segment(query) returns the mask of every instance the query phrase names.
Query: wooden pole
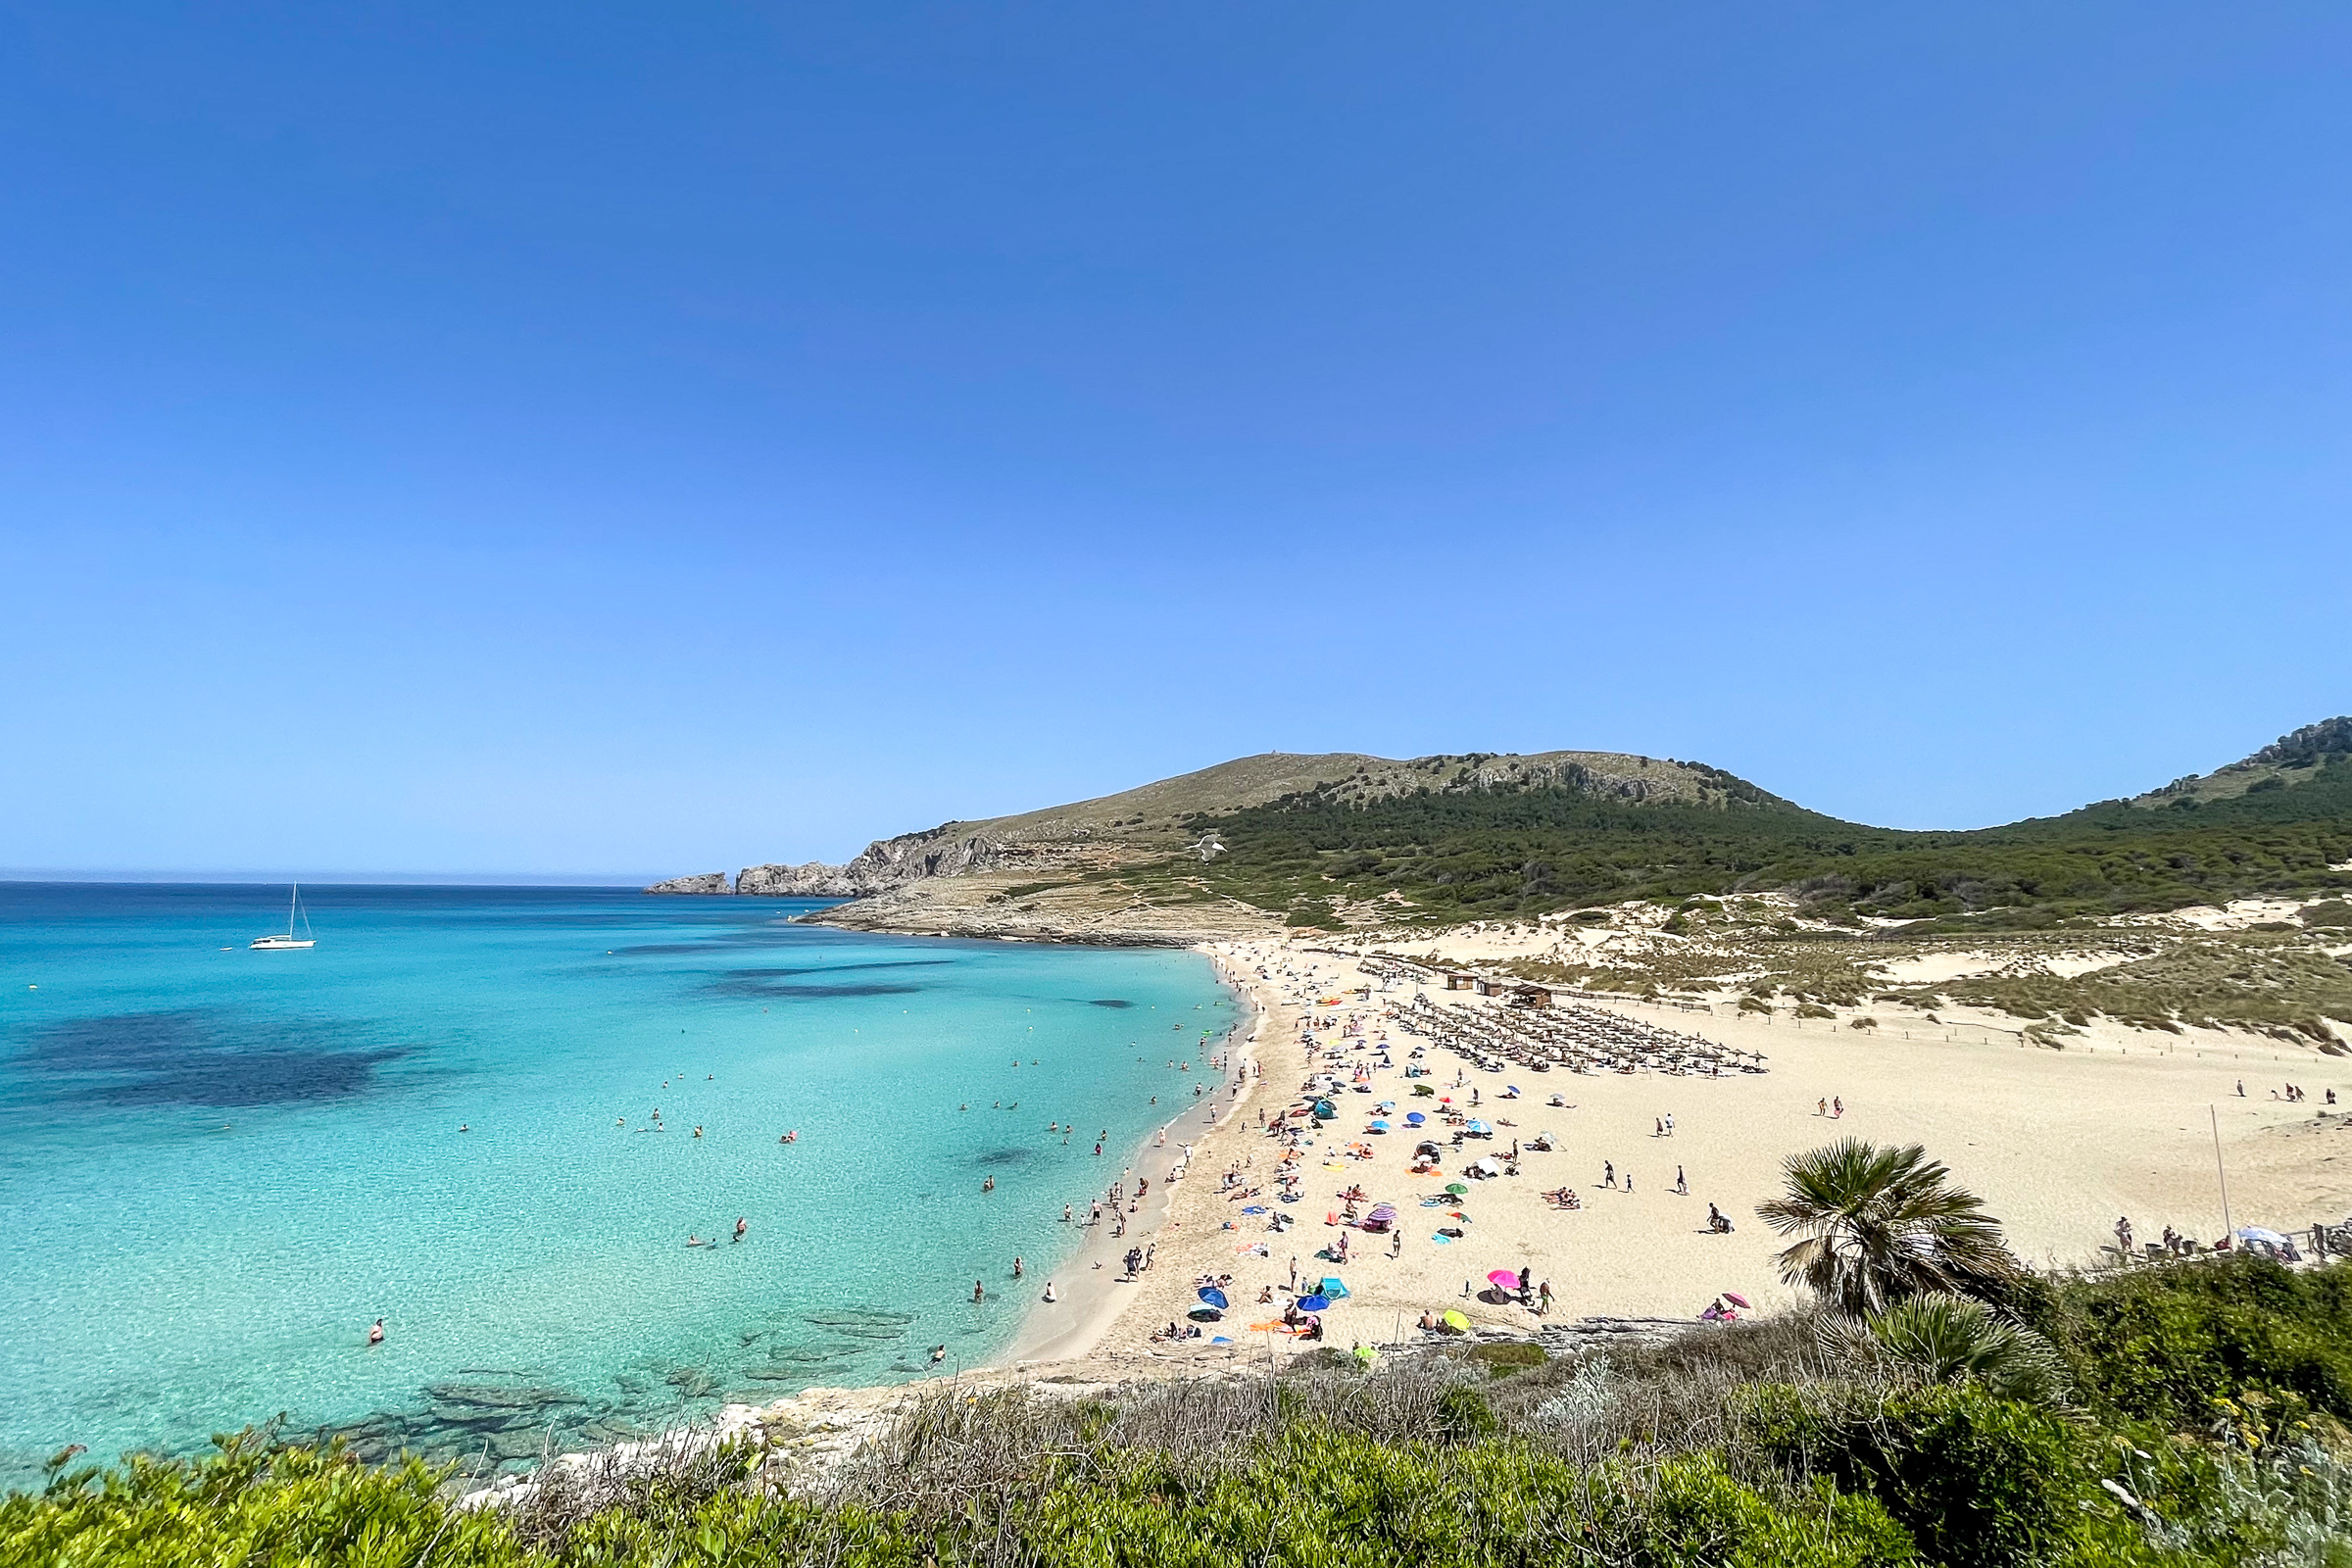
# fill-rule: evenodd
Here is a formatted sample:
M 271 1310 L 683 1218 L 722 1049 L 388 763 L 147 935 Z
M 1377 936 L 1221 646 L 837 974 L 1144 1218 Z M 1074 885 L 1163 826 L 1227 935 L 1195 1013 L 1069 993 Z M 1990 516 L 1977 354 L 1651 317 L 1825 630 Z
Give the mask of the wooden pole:
M 2226 1237 L 2231 1239 L 2234 1250 L 2234 1241 L 2227 1191 L 2226 1168 L 2223 1163 L 2221 1144 L 2218 1133 L 2218 1111 L 2209 1102 L 2209 1118 L 2212 1124 L 2217 1162 L 2217 1174 L 2224 1212 Z

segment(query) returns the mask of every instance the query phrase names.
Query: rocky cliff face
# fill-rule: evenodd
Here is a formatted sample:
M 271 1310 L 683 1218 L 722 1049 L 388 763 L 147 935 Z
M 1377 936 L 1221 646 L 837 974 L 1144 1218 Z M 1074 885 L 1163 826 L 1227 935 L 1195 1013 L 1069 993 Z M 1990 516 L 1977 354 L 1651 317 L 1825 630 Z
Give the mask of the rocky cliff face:
M 705 874 L 684 876 L 655 884 L 645 889 L 646 893 L 659 895 L 722 896 L 732 893 L 727 875 L 723 871 Z
M 747 867 L 738 874 L 735 891 L 742 896 L 808 898 L 852 898 L 865 891 L 860 884 L 849 876 L 845 867 L 812 861 L 798 865 L 768 863 Z

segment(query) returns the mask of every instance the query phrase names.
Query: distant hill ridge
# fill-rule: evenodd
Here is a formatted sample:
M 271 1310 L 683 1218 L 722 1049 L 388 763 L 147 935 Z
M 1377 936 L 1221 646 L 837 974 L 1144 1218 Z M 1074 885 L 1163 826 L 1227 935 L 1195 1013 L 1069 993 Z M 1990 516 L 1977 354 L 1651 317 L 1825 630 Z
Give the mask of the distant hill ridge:
M 648 893 L 858 897 L 922 878 L 1068 860 L 1092 863 L 1111 845 L 1174 852 L 1192 841 L 1186 826 L 1198 817 L 1211 817 L 1320 789 L 1335 800 L 1367 801 L 1427 789 L 1442 792 L 1502 787 L 1560 787 L 1634 803 L 1728 804 L 1732 801 L 1788 805 L 1732 774 L 1700 763 L 1601 752 L 1558 751 L 1532 755 L 1473 753 L 1397 760 L 1361 754 L 1258 754 L 1096 799 L 997 818 L 952 821 L 930 829 L 876 841 L 848 863 L 758 864 L 740 871 L 731 888 L 723 871 L 656 883 Z
M 826 897 L 856 901 L 825 918 L 881 929 L 1045 935 L 1181 932 L 1267 921 L 1325 926 L 1527 914 L 1632 898 L 1672 900 L 1740 891 L 1790 892 L 1816 916 L 1837 921 L 1987 919 L 2037 924 L 2261 894 L 2309 896 L 2352 890 L 2352 718 L 2301 728 L 2238 761 L 2139 796 L 1992 828 L 1937 833 L 1878 828 L 1818 814 L 1706 763 L 1607 753 L 1470 754 L 1397 760 L 1353 754 L 1253 756 L 1099 799 L 878 840 L 846 865 L 763 865 L 659 884 L 652 892 Z

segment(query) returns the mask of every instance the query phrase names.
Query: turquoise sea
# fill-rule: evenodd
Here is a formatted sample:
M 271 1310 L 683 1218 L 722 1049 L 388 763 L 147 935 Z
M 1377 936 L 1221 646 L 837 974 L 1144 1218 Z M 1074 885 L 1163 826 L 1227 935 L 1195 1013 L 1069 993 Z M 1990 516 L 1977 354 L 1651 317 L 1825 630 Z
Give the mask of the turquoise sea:
M 316 949 L 252 953 L 246 942 L 284 923 L 283 887 L 0 884 L 0 1485 L 24 1485 L 62 1445 L 179 1451 L 282 1412 L 290 1431 L 345 1430 L 368 1452 L 402 1447 L 513 1462 L 541 1450 L 671 1424 L 721 1401 L 920 1376 L 934 1344 L 971 1364 L 1006 1344 L 1045 1273 L 1078 1242 L 1059 1214 L 1114 1180 L 1127 1154 L 1210 1080 L 1202 1057 L 1236 1020 L 1235 1003 L 1198 954 L 877 937 L 788 923 L 805 902 L 650 898 L 625 889 L 306 887 Z M 743 1216 L 746 1240 L 689 1249 L 689 1235 L 725 1238 Z

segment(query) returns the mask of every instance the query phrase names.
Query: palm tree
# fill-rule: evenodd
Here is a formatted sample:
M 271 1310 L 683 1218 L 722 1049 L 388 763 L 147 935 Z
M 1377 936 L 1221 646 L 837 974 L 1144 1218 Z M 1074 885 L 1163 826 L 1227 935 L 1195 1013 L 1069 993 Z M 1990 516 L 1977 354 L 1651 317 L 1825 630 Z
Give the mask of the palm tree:
M 1976 1382 L 1997 1396 L 2052 1405 L 2065 1405 L 2069 1388 L 2061 1359 L 2046 1339 L 2029 1329 L 2000 1320 L 1981 1301 L 1938 1293 L 1914 1297 L 1863 1319 L 1825 1317 L 1819 1331 L 1822 1348 L 1836 1359 L 1859 1366 L 1877 1365 L 1925 1383 Z
M 2016 1275 L 2020 1268 L 2004 1245 L 1999 1221 L 1983 1212 L 1983 1200 L 1949 1183 L 1947 1167 L 1929 1158 L 1921 1146 L 1883 1150 L 1855 1138 L 1790 1157 L 1784 1164 L 1788 1196 L 1759 1204 L 1757 1214 L 1782 1235 L 1802 1238 L 1778 1255 L 1784 1281 L 1801 1285 L 1848 1316 L 1860 1317 L 1911 1297 L 1937 1292 L 1979 1297 Z

